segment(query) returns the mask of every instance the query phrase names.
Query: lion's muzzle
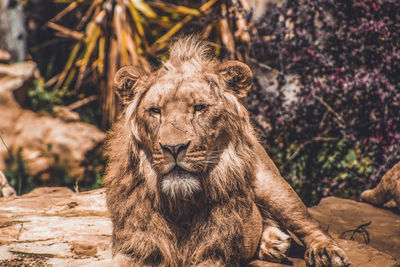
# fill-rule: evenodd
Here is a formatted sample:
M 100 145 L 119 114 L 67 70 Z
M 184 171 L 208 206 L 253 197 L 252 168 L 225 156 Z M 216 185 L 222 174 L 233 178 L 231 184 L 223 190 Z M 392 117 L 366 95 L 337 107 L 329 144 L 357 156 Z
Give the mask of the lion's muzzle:
M 161 181 L 161 188 L 164 193 L 170 197 L 175 199 L 180 198 L 186 198 L 191 196 L 195 193 L 201 190 L 201 186 L 198 175 L 190 171 L 190 169 L 185 161 L 186 154 L 190 143 L 190 141 L 185 144 L 164 144 L 160 143 L 160 146 L 162 149 L 164 157 L 164 161 L 168 162 L 168 173 L 164 175 Z
M 163 157 L 163 161 L 164 165 L 161 172 L 165 174 L 171 172 L 174 168 L 178 167 L 188 172 L 193 172 L 193 171 L 185 160 L 187 155 L 186 155 L 190 144 L 190 140 L 185 144 L 175 144 L 173 145 L 169 144 L 165 144 L 159 143 L 162 150 Z

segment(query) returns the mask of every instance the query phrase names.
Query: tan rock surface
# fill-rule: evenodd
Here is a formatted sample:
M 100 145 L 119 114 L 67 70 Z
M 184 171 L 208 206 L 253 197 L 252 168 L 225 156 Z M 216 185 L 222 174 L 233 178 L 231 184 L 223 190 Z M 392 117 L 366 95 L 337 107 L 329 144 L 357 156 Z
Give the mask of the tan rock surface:
M 362 203 L 352 200 L 333 197 L 322 199 L 318 206 L 310 208 L 311 213 L 322 225 L 323 229 L 328 229 L 329 233 L 335 237 L 339 237 L 343 232 L 355 229 L 361 225 L 371 222 L 371 224 L 363 228 L 368 232 L 370 241 L 369 245 L 379 250 L 388 253 L 400 261 L 400 215 L 393 210 L 378 208 L 366 203 Z M 363 233 L 356 233 L 353 238 L 359 242 L 364 243 Z M 351 234 L 349 231 L 345 236 L 349 238 Z
M 17 119 L 12 130 L 9 130 L 10 136 L 8 140 L 9 145 L 14 151 L 19 148 L 23 148 L 22 154 L 28 165 L 28 172 L 32 175 L 37 175 L 47 170 L 56 164 L 55 159 L 58 158 L 61 165 L 67 168 L 70 175 L 74 178 L 81 178 L 85 170 L 80 167 L 85 158 L 86 154 L 104 141 L 107 135 L 94 126 L 81 122 L 66 122 L 59 118 L 55 118 L 50 116 L 40 116 L 33 112 L 25 110 Z
M 393 258 L 389 255 L 383 252 L 377 250 L 369 246 L 354 241 L 339 239 L 337 241 L 340 246 L 345 250 L 352 263 L 351 267 L 398 267 L 400 263 Z M 289 255 L 289 259 L 287 264 L 272 263 L 260 261 L 255 261 L 249 264 L 249 267 L 286 267 L 291 265 L 297 267 L 307 267 L 302 257 L 302 249 L 297 249 L 297 251 L 292 251 Z
M 104 190 L 100 189 L 77 194 L 66 188 L 39 188 L 26 195 L 4 199 L 0 199 L 0 266 L 112 266 L 111 261 L 110 241 L 112 228 L 106 208 Z M 324 223 L 325 221 L 330 222 L 329 232 L 337 236 L 335 223 L 344 224 L 346 229 L 356 226 L 359 222 L 369 218 L 353 217 L 354 221 L 350 221 L 349 216 L 343 209 L 344 202 L 350 209 L 346 211 L 366 216 L 368 209 L 374 214 L 382 214 L 378 211 L 383 211 L 386 216 L 389 211 L 381 210 L 363 203 L 334 198 L 328 198 L 328 202 L 324 199 L 318 207 L 311 208 L 311 212 Z M 372 266 L 386 267 L 400 266 L 395 258 L 370 246 L 353 241 L 337 239 L 338 243 L 343 247 L 356 267 Z M 249 266 L 306 266 L 302 258 L 304 251 L 302 247 L 294 245 L 287 264 L 282 264 L 259 261 L 252 262 Z M 395 224 L 400 217 L 394 213 L 392 217 L 385 216 L 388 224 Z M 375 229 L 370 229 L 371 240 L 378 241 L 380 233 L 374 233 Z M 392 227 L 382 228 L 392 233 L 392 237 L 397 234 Z M 383 234 L 384 241 L 391 242 Z M 336 213 L 336 208 L 342 211 Z M 349 226 L 345 225 L 347 218 Z
M 20 263 L 21 259 L 27 263 L 34 263 L 40 266 L 52 265 L 57 266 L 82 266 L 110 258 L 110 238 L 112 229 L 105 203 L 104 190 L 95 190 L 85 193 L 77 194 L 66 188 L 39 188 L 21 197 L 13 197 L 6 199 L 0 199 L 0 266 L 19 266 L 11 264 Z
M 44 180 L 50 178 L 51 168 L 60 165 L 64 167 L 73 179 L 82 179 L 85 170 L 82 163 L 86 158 L 88 152 L 92 151 L 105 140 L 106 134 L 92 125 L 78 121 L 79 115 L 73 112 L 67 112 L 67 107 L 57 107 L 58 114 L 62 110 L 62 118 L 48 115 L 40 115 L 29 110 L 23 109 L 17 102 L 14 95 L 20 92 L 22 96 L 32 85 L 33 76 L 36 69 L 35 63 L 31 62 L 23 62 L 10 65 L 0 64 L 0 133 L 5 145 L 1 139 L 0 144 L 0 170 L 6 170 L 6 160 L 10 158 L 5 144 L 12 152 L 15 158 L 19 149 L 22 149 L 22 154 L 27 164 L 28 173 L 32 176 L 39 176 Z

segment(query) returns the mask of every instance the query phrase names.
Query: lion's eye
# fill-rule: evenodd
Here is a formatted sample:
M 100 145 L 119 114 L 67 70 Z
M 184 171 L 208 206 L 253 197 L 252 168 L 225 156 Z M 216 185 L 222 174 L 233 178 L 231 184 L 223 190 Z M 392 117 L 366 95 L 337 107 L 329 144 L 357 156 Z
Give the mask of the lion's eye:
M 155 114 L 159 114 L 157 115 L 161 114 L 161 112 L 160 108 L 155 107 L 151 107 L 149 110 L 150 113 Z
M 201 111 L 205 109 L 207 107 L 205 105 L 199 104 L 200 105 L 195 105 L 194 108 L 195 111 Z

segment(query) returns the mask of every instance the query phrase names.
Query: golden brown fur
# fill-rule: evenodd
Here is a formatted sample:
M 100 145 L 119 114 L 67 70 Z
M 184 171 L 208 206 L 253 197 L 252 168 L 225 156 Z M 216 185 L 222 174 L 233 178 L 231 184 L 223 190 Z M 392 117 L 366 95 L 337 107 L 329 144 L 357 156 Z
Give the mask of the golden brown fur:
M 117 92 L 126 106 L 120 120 L 114 125 L 107 147 L 109 160 L 105 181 L 108 207 L 112 215 L 113 227 L 113 253 L 117 262 L 124 266 L 236 266 L 256 255 L 256 249 L 261 239 L 261 246 L 257 255 L 264 259 L 281 260 L 288 247 L 288 236 L 280 230 L 280 225 L 301 237 L 307 247 L 306 259 L 309 265 L 320 266 L 346 266 L 348 261 L 343 251 L 321 230 L 316 222 L 312 220 L 304 206 L 290 187 L 281 177 L 275 166 L 257 140 L 246 109 L 239 101 L 251 87 L 252 75 L 249 66 L 236 61 L 221 63 L 213 58 L 211 51 L 205 44 L 192 37 L 177 40 L 171 47 L 169 60 L 159 69 L 152 73 L 147 73 L 135 67 L 124 67 L 116 74 L 115 85 Z M 262 234 L 260 211 L 263 217 L 264 234 Z
M 361 199 L 372 204 L 377 205 L 382 205 L 386 203 L 391 200 L 395 201 L 397 209 L 400 209 L 400 162 L 392 167 L 382 178 L 378 185 L 373 189 L 369 190 L 365 190 L 361 195 Z

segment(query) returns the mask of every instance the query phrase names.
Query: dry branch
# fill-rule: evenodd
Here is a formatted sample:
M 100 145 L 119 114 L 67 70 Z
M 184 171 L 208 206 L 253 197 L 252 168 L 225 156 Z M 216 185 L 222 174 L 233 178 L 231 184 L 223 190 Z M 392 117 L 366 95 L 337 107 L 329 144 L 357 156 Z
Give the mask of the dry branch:
M 75 31 L 60 25 L 54 23 L 50 21 L 46 24 L 47 26 L 48 27 L 53 29 L 59 32 L 60 35 L 65 37 L 69 37 L 79 41 L 83 39 L 84 35 L 83 33 Z

